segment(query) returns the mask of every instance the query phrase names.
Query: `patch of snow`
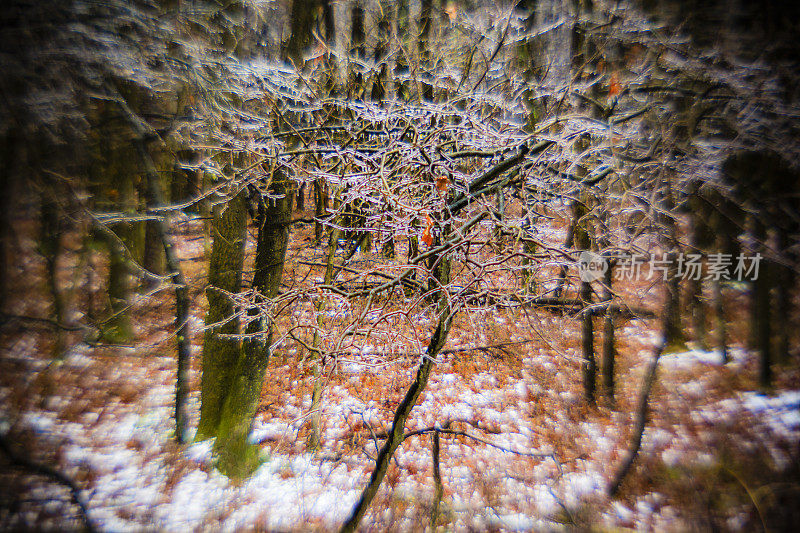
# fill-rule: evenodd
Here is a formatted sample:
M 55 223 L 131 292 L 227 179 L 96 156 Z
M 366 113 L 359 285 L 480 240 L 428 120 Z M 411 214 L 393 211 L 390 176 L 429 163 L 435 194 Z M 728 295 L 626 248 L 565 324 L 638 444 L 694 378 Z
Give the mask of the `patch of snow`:
M 659 364 L 673 368 L 686 369 L 690 368 L 697 364 L 716 365 L 723 365 L 721 352 L 716 350 L 708 351 L 694 349 L 685 352 L 673 353 L 668 353 L 661 356 L 659 360 Z M 747 356 L 747 352 L 741 349 L 732 348 L 727 352 L 732 361 L 740 364 Z
M 193 443 L 187 446 L 184 451 L 185 456 L 195 462 L 207 464 L 211 462 L 213 445 L 214 439 L 209 439 L 207 440 Z

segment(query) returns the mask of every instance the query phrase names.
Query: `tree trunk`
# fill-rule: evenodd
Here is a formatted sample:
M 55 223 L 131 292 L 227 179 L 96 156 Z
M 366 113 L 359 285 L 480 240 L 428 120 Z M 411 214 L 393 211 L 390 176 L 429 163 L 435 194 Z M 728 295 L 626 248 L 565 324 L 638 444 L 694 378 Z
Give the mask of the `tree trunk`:
M 784 264 L 775 263 L 772 274 L 775 279 L 775 295 L 774 318 L 776 334 L 776 360 L 781 363 L 788 363 L 790 354 L 790 319 L 792 311 L 791 307 L 791 292 L 794 286 L 795 277 L 791 268 Z M 786 254 L 789 243 L 789 238 L 785 229 L 781 228 L 777 230 L 778 248 L 781 254 Z
M 703 281 L 701 275 L 694 279 L 690 279 L 688 285 L 688 292 L 689 308 L 691 312 L 694 341 L 698 343 L 700 349 L 707 350 L 706 335 L 706 307 L 703 300 Z M 690 235 L 690 247 L 693 252 L 700 250 L 696 237 L 696 232 L 692 231 Z
M 294 62 L 295 66 L 299 69 L 304 68 L 304 62 L 303 55 L 304 51 L 312 42 L 312 29 L 317 4 L 317 0 L 292 0 L 290 23 L 290 37 L 287 42 L 286 47 L 282 55 Z
M 105 235 L 109 258 L 108 288 L 111 316 L 103 329 L 103 338 L 110 342 L 128 342 L 132 336 L 132 330 L 129 313 L 130 298 L 132 289 L 132 282 L 129 258 L 119 252 L 119 248 L 116 243 L 108 242 L 116 237 L 110 235 Z M 133 215 L 135 210 L 129 207 L 133 200 L 134 193 L 130 176 L 117 176 L 118 189 L 111 189 L 119 192 L 119 203 L 123 214 Z M 136 259 L 135 233 L 134 224 L 127 222 L 123 222 L 114 225 L 111 229 L 130 252 L 132 256 Z
M 259 448 L 249 443 L 248 438 L 258 405 L 270 354 L 270 346 L 274 318 L 261 312 L 256 320 L 249 323 L 246 329 L 247 335 L 258 335 L 245 340 L 225 401 L 219 424 L 214 450 L 218 457 L 218 467 L 223 474 L 235 479 L 242 479 L 250 475 L 260 464 Z M 280 288 L 288 242 L 289 224 L 291 220 L 293 188 L 288 179 L 280 171 L 276 171 L 273 178 L 273 193 L 284 197 L 274 200 L 264 200 L 269 204 L 262 208 L 263 213 L 258 238 L 253 286 L 258 291 L 261 302 L 265 304 L 277 296 Z
M 420 74 L 426 78 L 430 68 L 431 58 L 430 47 L 431 41 L 430 37 L 432 22 L 432 0 L 421 0 L 421 6 L 419 22 L 419 39 L 418 43 Z M 420 82 L 421 94 L 421 98 L 426 101 L 431 101 L 433 98 L 433 86 L 424 80 Z
M 772 263 L 762 258 L 758 279 L 753 281 L 753 307 L 755 311 L 755 319 L 753 324 L 757 346 L 760 354 L 759 365 L 759 385 L 764 390 L 769 390 L 772 385 L 772 371 L 771 367 L 772 361 L 770 302 Z
M 177 350 L 177 364 L 175 398 L 175 410 L 176 438 L 179 443 L 186 443 L 189 426 L 189 417 L 187 409 L 187 403 L 189 392 L 189 377 L 191 361 L 191 350 L 189 324 L 189 300 L 188 287 L 170 233 L 169 213 L 164 213 L 161 220 L 153 221 L 163 253 L 166 268 L 168 269 L 175 287 L 175 319 Z M 166 206 L 160 177 L 142 138 L 137 141 L 137 147 L 146 171 L 147 187 L 147 205 L 149 209 Z
M 667 336 L 666 351 L 677 350 L 685 349 L 685 336 L 680 324 L 680 288 L 677 261 L 677 255 L 674 251 L 667 254 L 668 265 L 669 264 L 665 289 L 665 295 L 666 301 L 665 312 L 670 313 L 669 327 L 666 331 Z
M 495 193 L 495 197 L 497 213 L 494 228 L 494 240 L 497 253 L 501 253 L 503 248 L 503 234 L 502 227 L 506 205 L 505 204 L 505 193 L 504 188 L 500 187 Z
M 724 306 L 722 292 L 722 283 L 720 279 L 715 279 L 713 282 L 713 295 L 715 314 L 716 328 L 716 342 L 718 350 L 720 351 L 722 364 L 726 364 L 729 360 L 729 356 L 727 348 L 727 334 L 726 329 L 727 327 L 724 312 Z
M 236 363 L 233 379 L 226 397 L 214 446 L 214 450 L 218 457 L 217 465 L 222 473 L 234 479 L 243 479 L 252 473 L 259 465 L 258 447 L 251 445 L 247 439 L 250 433 L 269 361 L 273 318 L 259 311 L 258 318 L 248 324 L 245 333 L 256 336 L 246 338 L 239 359 Z M 284 196 L 275 200 L 265 200 L 268 205 L 262 207 L 256 252 L 255 272 L 253 276 L 253 288 L 259 292 L 258 298 L 263 305 L 278 295 L 283 275 L 283 265 L 289 240 L 289 225 L 291 221 L 293 188 L 288 178 L 277 170 L 273 177 L 273 194 Z
M 324 225 L 320 220 L 327 216 L 329 201 L 327 187 L 322 178 L 320 178 L 314 181 L 315 215 L 315 243 L 318 244 L 322 242 L 322 237 L 324 229 Z
M 166 263 L 158 225 L 158 221 L 147 220 L 145 230 L 145 239 L 142 266 L 150 272 L 155 274 L 162 275 L 166 272 Z
M 227 392 L 231 389 L 235 375 L 236 365 L 241 353 L 240 343 L 236 340 L 220 338 L 220 334 L 239 334 L 239 320 L 231 318 L 234 312 L 232 302 L 219 289 L 233 293 L 240 292 L 246 239 L 247 201 L 244 193 L 240 192 L 222 208 L 215 209 L 211 230 L 214 236 L 209 267 L 209 285 L 206 291 L 209 307 L 205 322 L 207 326 L 221 322 L 225 323 L 205 331 L 204 337 L 200 419 L 197 431 L 197 440 L 213 437 L 217 433 Z
M 145 230 L 142 266 L 150 272 L 159 275 L 164 275 L 168 269 L 164 245 L 162 238 L 162 220 L 148 220 L 145 224 Z M 172 154 L 179 151 L 179 146 L 171 146 L 159 155 L 156 162 L 149 152 L 145 153 L 156 172 L 157 182 L 159 189 L 160 205 L 165 205 L 171 200 L 169 195 L 172 191 L 172 181 L 176 179 L 178 173 L 173 170 L 175 160 Z M 151 185 L 149 179 L 141 185 L 141 195 L 145 198 L 151 198 L 145 204 L 152 200 L 152 194 L 149 190 Z
M 45 262 L 45 271 L 48 290 L 52 298 L 52 317 L 56 324 L 55 342 L 52 353 L 54 357 L 60 357 L 64 349 L 64 338 L 61 326 L 64 319 L 65 306 L 63 297 L 59 288 L 58 277 L 58 258 L 61 247 L 61 236 L 62 230 L 60 221 L 61 213 L 56 202 L 50 197 L 52 191 L 44 190 L 41 195 L 40 216 L 40 237 L 39 241 L 40 249 Z
M 398 0 L 396 14 L 396 31 L 399 51 L 396 58 L 395 65 L 395 92 L 397 100 L 406 101 L 409 97 L 408 83 L 402 79 L 396 79 L 406 76 L 409 71 L 407 55 L 407 51 L 410 19 L 409 6 L 409 0 Z
M 130 145 L 131 131 L 126 120 L 120 125 L 120 112 L 109 103 L 101 102 L 89 110 L 88 121 L 94 126 L 91 135 L 90 189 L 94 206 L 99 212 L 116 212 L 123 216 L 136 215 L 139 208 L 134 176 L 137 170 L 137 157 Z M 139 222 L 122 221 L 107 225 L 111 232 L 97 232 L 95 237 L 106 246 L 109 262 L 107 289 L 110 316 L 102 326 L 102 340 L 114 343 L 131 341 L 132 333 L 128 308 L 132 289 L 131 260 L 141 262 L 144 231 L 144 224 Z
M 613 298 L 612 285 L 612 266 L 610 263 L 605 274 L 604 282 L 605 286 L 603 300 L 609 303 L 606 310 L 604 320 L 603 343 L 602 368 L 603 386 L 606 397 L 613 405 L 615 388 L 614 378 L 615 366 L 615 346 L 614 313 L 613 307 L 611 304 Z
M 386 94 L 386 86 L 388 71 L 387 59 L 386 58 L 390 46 L 391 6 L 385 1 L 381 3 L 381 14 L 377 24 L 378 28 L 378 42 L 375 48 L 374 57 L 376 65 L 380 65 L 379 72 L 373 81 L 371 93 L 371 100 L 381 103 L 384 99 Z
M 561 266 L 556 282 L 556 286 L 553 292 L 554 298 L 560 298 L 563 293 L 565 282 L 566 284 L 567 268 L 566 264 Z M 575 242 L 576 226 L 577 220 L 575 217 L 575 209 L 573 206 L 573 216 L 567 231 L 567 235 L 564 244 L 564 249 L 568 250 L 573 247 Z
M 16 195 L 15 187 L 17 168 L 17 134 L 14 127 L 0 139 L 0 189 L 3 193 L 0 197 L 0 311 L 9 311 L 7 304 L 9 300 L 9 277 L 12 270 L 11 249 L 14 232 L 12 226 L 13 199 Z
M 584 395 L 587 403 L 594 405 L 595 401 L 596 379 L 596 362 L 594 346 L 593 312 L 582 312 L 582 342 Z M 577 250 L 582 252 L 591 250 L 591 239 L 589 233 L 590 226 L 587 216 L 589 212 L 590 197 L 588 191 L 582 190 L 579 195 L 579 199 L 573 202 L 574 245 Z M 580 280 L 579 297 L 584 307 L 590 306 L 592 302 L 591 280 Z M 575 153 L 580 153 L 587 149 L 589 141 L 586 136 L 575 142 Z M 588 170 L 580 164 L 576 170 L 576 175 L 582 177 L 586 175 Z
M 595 404 L 596 372 L 596 362 L 594 350 L 594 341 L 593 318 L 591 312 L 586 311 L 582 313 L 582 345 L 583 367 L 583 379 L 585 400 L 590 404 Z M 591 283 L 582 280 L 580 288 L 580 298 L 584 306 L 591 306 Z
M 440 297 L 438 310 L 439 314 L 438 323 L 426 351 L 418 367 L 415 381 L 410 386 L 395 413 L 387 439 L 379 452 L 371 478 L 364 490 L 351 515 L 341 528 L 341 532 L 352 532 L 356 530 L 378 490 L 387 471 L 395 452 L 402 442 L 405 429 L 405 424 L 420 396 L 425 389 L 436 357 L 444 345 L 452 323 L 452 312 L 447 295 L 443 293 Z M 449 284 L 450 272 L 450 259 L 443 256 L 434 258 L 434 263 L 440 266 L 435 270 L 439 286 L 445 286 Z
M 303 212 L 305 209 L 306 182 L 304 182 L 297 187 L 296 202 L 296 210 Z

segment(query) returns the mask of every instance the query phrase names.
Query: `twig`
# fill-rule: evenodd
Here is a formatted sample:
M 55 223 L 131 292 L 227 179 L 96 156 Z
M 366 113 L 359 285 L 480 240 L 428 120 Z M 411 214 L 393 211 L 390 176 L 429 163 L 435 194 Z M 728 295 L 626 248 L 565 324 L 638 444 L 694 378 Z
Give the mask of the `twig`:
M 448 429 L 446 426 L 442 427 L 433 426 L 433 427 L 426 428 L 409 432 L 403 435 L 404 440 L 410 437 L 434 432 L 463 437 L 471 439 L 491 447 L 507 453 L 527 457 L 544 459 L 545 458 L 554 458 L 554 454 L 548 453 L 525 452 L 504 447 L 482 438 L 463 431 Z

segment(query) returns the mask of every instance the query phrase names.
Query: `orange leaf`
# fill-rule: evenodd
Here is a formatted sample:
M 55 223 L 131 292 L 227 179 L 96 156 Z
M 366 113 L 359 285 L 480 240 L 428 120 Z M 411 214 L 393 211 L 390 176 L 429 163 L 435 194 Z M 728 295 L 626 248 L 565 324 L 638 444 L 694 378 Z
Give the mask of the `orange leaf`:
M 609 90 L 608 94 L 610 98 L 621 93 L 622 88 L 620 84 L 616 73 L 612 73 L 609 84 Z
M 451 22 L 456 20 L 458 13 L 458 9 L 455 2 L 448 2 L 444 10 L 448 16 Z
M 436 179 L 436 188 L 441 192 L 445 191 L 449 185 L 449 181 L 447 177 L 445 176 L 441 176 Z
M 428 227 L 426 227 L 421 237 L 422 242 L 426 244 L 429 248 L 432 244 L 433 240 L 431 233 L 431 229 L 429 225 Z

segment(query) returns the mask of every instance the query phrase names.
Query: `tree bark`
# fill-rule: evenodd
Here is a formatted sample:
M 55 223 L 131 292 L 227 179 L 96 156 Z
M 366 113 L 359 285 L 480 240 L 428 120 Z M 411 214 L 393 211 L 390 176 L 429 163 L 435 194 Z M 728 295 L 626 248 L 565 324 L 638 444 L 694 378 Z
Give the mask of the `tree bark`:
M 418 45 L 420 70 L 423 75 L 427 75 L 431 65 L 430 38 L 432 23 L 432 0 L 421 0 L 421 6 L 419 22 L 419 38 Z M 433 86 L 424 80 L 420 82 L 421 92 L 421 98 L 426 101 L 431 101 L 433 98 Z
M 221 419 L 226 394 L 231 388 L 235 374 L 235 368 L 241 352 L 240 343 L 236 340 L 220 338 L 220 334 L 239 334 L 239 319 L 232 319 L 234 309 L 232 303 L 219 289 L 233 293 L 239 292 L 241 288 L 246 237 L 247 201 L 244 193 L 240 192 L 221 209 L 216 210 L 211 227 L 213 242 L 209 267 L 209 285 L 206 291 L 209 307 L 205 322 L 208 327 L 219 322 L 225 323 L 205 331 L 203 349 L 203 368 L 201 384 L 201 405 L 197 436 L 198 440 L 215 436 Z
M 770 261 L 762 259 L 758 279 L 753 281 L 753 307 L 755 311 L 754 324 L 757 347 L 760 353 L 759 366 L 759 385 L 764 390 L 769 390 L 772 385 L 772 368 L 771 325 L 770 300 L 772 265 Z
M 40 237 L 39 242 L 40 250 L 45 262 L 45 272 L 48 290 L 52 298 L 52 318 L 58 326 L 63 324 L 65 308 L 64 298 L 59 288 L 58 277 L 58 258 L 61 247 L 61 226 L 60 219 L 62 215 L 56 202 L 50 196 L 53 191 L 45 190 L 41 192 L 40 217 Z M 55 342 L 52 353 L 54 357 L 60 357 L 64 349 L 64 336 L 61 328 L 57 326 L 55 334 Z
M 189 376 L 191 361 L 191 346 L 189 326 L 189 301 L 188 288 L 170 232 L 169 214 L 163 214 L 163 218 L 153 223 L 163 250 L 166 266 L 175 286 L 175 320 L 177 347 L 177 365 L 175 399 L 176 438 L 180 444 L 188 441 L 189 417 L 186 403 L 189 395 Z M 149 209 L 166 206 L 159 176 L 151 157 L 141 138 L 136 145 L 145 168 L 147 181 L 147 203 Z
M 401 77 L 406 76 L 409 70 L 408 66 L 407 51 L 410 19 L 409 6 L 409 0 L 398 0 L 396 14 L 396 32 L 399 50 L 395 64 L 395 77 Z M 395 92 L 397 100 L 407 100 L 409 96 L 406 80 L 396 79 L 395 84 Z
M 418 368 L 416 377 L 397 409 L 394 416 L 391 430 L 376 460 L 376 465 L 370 479 L 350 517 L 342 527 L 340 531 L 344 533 L 355 531 L 375 496 L 386 474 L 390 462 L 396 450 L 402 442 L 406 422 L 421 393 L 425 390 L 433 365 L 433 361 L 444 344 L 452 322 L 449 305 L 445 304 L 439 316 L 439 322 L 421 363 Z
M 582 315 L 582 343 L 584 396 L 588 404 L 595 404 L 596 374 L 596 361 L 594 349 L 594 333 L 592 312 L 584 312 Z M 591 295 L 592 291 L 590 282 L 582 281 L 580 289 L 580 297 L 585 307 L 591 305 Z
M 341 532 L 352 532 L 356 530 L 378 490 L 385 476 L 394 453 L 403 441 L 406 422 L 421 393 L 425 390 L 436 357 L 444 345 L 452 323 L 453 316 L 446 293 L 442 293 L 438 305 L 439 316 L 437 326 L 429 342 L 426 352 L 418 366 L 416 378 L 407 391 L 403 399 L 396 410 L 388 436 L 376 459 L 376 464 L 370 479 L 354 509 L 351 515 L 341 528 Z M 437 271 L 438 281 L 441 286 L 449 285 L 450 271 L 450 260 L 442 256 L 436 263 L 440 265 Z
M 727 364 L 729 357 L 727 346 L 727 327 L 724 312 L 724 306 L 722 292 L 722 284 L 720 278 L 713 280 L 713 295 L 715 314 L 716 328 L 716 342 L 718 350 L 720 351 L 722 364 Z
M 283 56 L 293 61 L 298 70 L 304 67 L 303 51 L 311 44 L 312 35 L 311 31 L 317 4 L 317 0 L 292 0 L 290 23 L 290 36 L 288 41 L 284 50 Z
M 612 285 L 612 266 L 610 263 L 605 274 L 604 300 L 609 303 L 604 318 L 602 369 L 603 385 L 605 394 L 609 402 L 613 404 L 615 389 L 614 377 L 615 369 L 615 341 L 614 318 L 614 310 L 611 304 L 613 298 Z
M 245 333 L 256 336 L 246 338 L 239 359 L 235 365 L 234 375 L 223 407 L 214 448 L 218 458 L 217 465 L 221 472 L 234 479 L 242 479 L 250 475 L 260 464 L 259 448 L 249 443 L 248 438 L 258 405 L 270 354 L 270 345 L 274 319 L 261 312 L 256 319 L 248 324 Z M 289 224 L 291 220 L 293 188 L 288 178 L 279 170 L 273 176 L 273 194 L 283 196 L 278 199 L 264 201 L 268 204 L 263 206 L 257 246 L 253 286 L 259 293 L 258 297 L 264 305 L 277 296 L 280 288 L 288 242 Z

